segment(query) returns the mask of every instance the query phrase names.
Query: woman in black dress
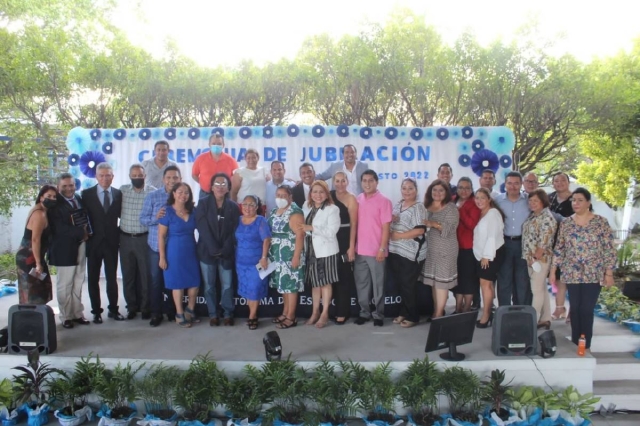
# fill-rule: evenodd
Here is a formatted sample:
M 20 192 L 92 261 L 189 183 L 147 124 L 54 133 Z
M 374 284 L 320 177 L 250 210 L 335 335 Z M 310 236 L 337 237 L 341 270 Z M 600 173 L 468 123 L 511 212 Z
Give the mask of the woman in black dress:
M 340 209 L 340 216 L 341 226 L 337 234 L 338 243 L 341 257 L 338 260 L 338 271 L 339 281 L 333 284 L 333 292 L 335 307 L 335 316 L 334 323 L 338 325 L 342 325 L 346 322 L 350 315 L 351 295 L 352 290 L 355 286 L 353 268 L 353 263 L 355 259 L 355 245 L 357 225 L 358 204 L 355 196 L 347 191 L 348 183 L 348 178 L 345 172 L 336 172 L 333 177 L 333 186 L 335 189 L 330 192 L 335 205 Z
M 52 300 L 52 283 L 45 257 L 48 247 L 50 232 L 46 211 L 56 205 L 58 192 L 55 186 L 49 185 L 44 185 L 39 192 L 34 206 L 29 213 L 20 247 L 16 255 L 16 263 L 18 275 L 19 299 L 19 304 L 45 304 Z M 33 274 L 29 273 L 33 270 Z

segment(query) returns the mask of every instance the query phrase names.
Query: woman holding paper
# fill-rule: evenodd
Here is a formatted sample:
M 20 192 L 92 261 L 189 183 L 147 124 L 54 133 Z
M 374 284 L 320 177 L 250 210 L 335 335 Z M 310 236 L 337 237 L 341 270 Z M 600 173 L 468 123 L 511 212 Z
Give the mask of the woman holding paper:
M 339 246 L 337 238 L 337 233 L 340 228 L 340 210 L 334 203 L 327 184 L 323 181 L 314 181 L 310 188 L 307 204 L 310 209 L 306 217 L 304 224 L 300 224 L 300 229 L 306 233 L 307 259 L 306 283 L 312 287 L 312 296 L 313 304 L 312 315 L 306 323 L 308 325 L 314 325 L 318 328 L 323 328 L 329 320 L 329 308 L 332 298 L 332 284 L 339 281 L 338 266 Z M 320 298 L 323 302 L 322 314 L 320 310 Z

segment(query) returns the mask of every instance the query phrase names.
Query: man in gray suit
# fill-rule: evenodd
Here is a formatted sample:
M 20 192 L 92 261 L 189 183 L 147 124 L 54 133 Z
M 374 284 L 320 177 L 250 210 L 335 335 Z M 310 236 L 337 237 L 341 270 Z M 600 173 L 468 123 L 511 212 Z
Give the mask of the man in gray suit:
M 357 151 L 355 146 L 351 144 L 348 144 L 343 147 L 343 157 L 344 161 L 333 162 L 325 171 L 316 175 L 316 180 L 331 180 L 336 172 L 341 171 L 346 173 L 349 184 L 347 190 L 357 196 L 362 193 L 361 179 L 362 173 L 369 168 L 367 163 L 364 163 L 357 160 Z

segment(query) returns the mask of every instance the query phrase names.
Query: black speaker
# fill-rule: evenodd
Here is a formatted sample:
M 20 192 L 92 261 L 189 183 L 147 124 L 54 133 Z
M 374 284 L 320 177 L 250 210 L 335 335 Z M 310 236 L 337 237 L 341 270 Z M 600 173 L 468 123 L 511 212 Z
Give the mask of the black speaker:
M 624 284 L 623 291 L 623 295 L 624 295 L 630 299 L 635 300 L 640 300 L 640 281 L 626 281 Z
M 536 355 L 537 350 L 537 315 L 535 310 L 532 306 L 517 305 L 512 306 L 501 306 L 496 310 L 495 315 L 492 333 L 492 350 L 496 356 Z
M 57 349 L 57 339 L 54 313 L 51 307 L 47 305 L 15 305 L 9 308 L 8 338 L 9 336 L 9 353 L 14 354 L 26 354 L 34 349 L 41 353 L 51 354 Z
M 540 355 L 542 358 L 553 357 L 556 353 L 557 346 L 555 334 L 553 330 L 547 330 L 538 336 L 538 341 L 540 348 Z

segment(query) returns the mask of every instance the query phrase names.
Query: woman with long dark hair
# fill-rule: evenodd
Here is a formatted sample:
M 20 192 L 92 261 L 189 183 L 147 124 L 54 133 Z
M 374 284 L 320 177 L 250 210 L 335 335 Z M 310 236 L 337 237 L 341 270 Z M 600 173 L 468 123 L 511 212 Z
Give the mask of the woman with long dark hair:
M 16 256 L 16 263 L 18 274 L 19 304 L 45 304 L 52 300 L 52 285 L 47 264 L 45 258 L 49 243 L 50 231 L 47 215 L 47 211 L 56 205 L 58 192 L 55 186 L 45 184 L 40 190 L 36 198 L 35 203 L 28 215 L 23 237 Z
M 469 312 L 474 297 L 479 291 L 479 278 L 476 271 L 476 260 L 473 253 L 473 236 L 474 230 L 480 219 L 480 211 L 475 202 L 472 181 L 467 177 L 463 177 L 459 179 L 457 186 L 457 195 L 456 204 L 458 208 L 460 218 L 457 230 L 457 236 L 459 247 L 457 263 L 458 271 L 458 285 L 453 289 L 456 299 L 456 313 Z

